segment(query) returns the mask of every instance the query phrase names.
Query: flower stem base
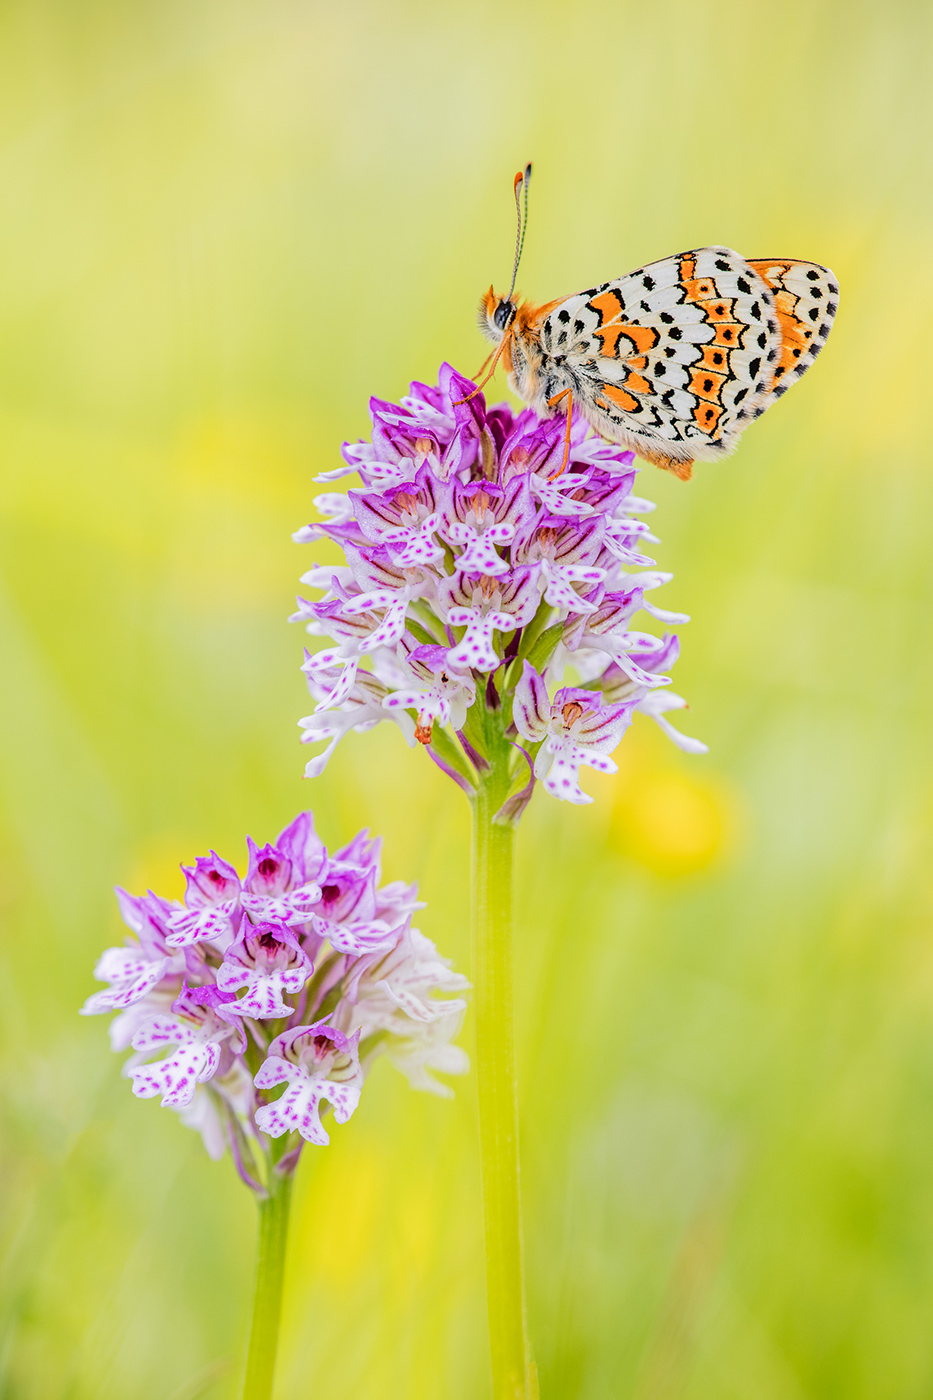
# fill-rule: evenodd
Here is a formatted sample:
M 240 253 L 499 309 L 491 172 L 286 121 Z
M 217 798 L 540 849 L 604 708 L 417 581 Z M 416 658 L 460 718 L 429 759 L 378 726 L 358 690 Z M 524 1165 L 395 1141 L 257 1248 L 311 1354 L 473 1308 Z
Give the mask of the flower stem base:
M 270 1169 L 268 1180 L 268 1197 L 259 1202 L 259 1226 L 253 1309 L 248 1353 L 241 1400 L 271 1400 L 281 1313 L 284 1270 L 293 1177 L 291 1173 L 281 1175 Z
M 497 764 L 481 781 L 474 803 L 473 848 L 473 939 L 476 1022 L 476 1068 L 478 1089 L 489 1328 L 494 1400 L 527 1400 L 538 1392 L 528 1346 L 524 1294 L 519 1182 L 518 1125 L 512 999 L 512 860 L 514 829 L 492 820 L 505 799 L 508 781 L 506 764 Z

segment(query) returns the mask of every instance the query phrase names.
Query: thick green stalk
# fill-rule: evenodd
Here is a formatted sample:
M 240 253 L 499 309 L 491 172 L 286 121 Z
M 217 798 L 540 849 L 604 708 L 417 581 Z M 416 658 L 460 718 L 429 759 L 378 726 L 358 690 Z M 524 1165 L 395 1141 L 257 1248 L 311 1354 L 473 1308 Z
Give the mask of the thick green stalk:
M 270 1169 L 268 1183 L 269 1197 L 259 1202 L 259 1227 L 252 1322 L 242 1394 L 242 1400 L 271 1400 L 281 1312 L 283 1280 L 293 1173 L 280 1176 Z
M 508 753 L 501 750 L 490 755 L 494 767 L 482 778 L 473 806 L 473 960 L 476 1025 L 476 1070 L 478 1090 L 489 1328 L 494 1400 L 526 1400 L 536 1393 L 527 1338 L 524 1290 L 520 1207 L 518 1131 L 512 996 L 512 857 L 514 834 L 512 827 L 493 823 L 493 818 L 508 793 Z

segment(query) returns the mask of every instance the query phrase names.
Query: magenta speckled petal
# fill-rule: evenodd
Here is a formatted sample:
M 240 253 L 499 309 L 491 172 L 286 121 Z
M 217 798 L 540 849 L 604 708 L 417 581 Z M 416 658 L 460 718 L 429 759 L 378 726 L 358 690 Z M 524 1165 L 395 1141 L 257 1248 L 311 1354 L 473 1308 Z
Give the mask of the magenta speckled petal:
M 466 984 L 410 922 L 421 905 L 416 885 L 400 880 L 381 885 L 381 839 L 363 830 L 331 855 L 317 834 L 311 812 L 303 812 L 265 845 L 248 838 L 245 875 L 213 852 L 187 868 L 185 904 L 117 890 L 120 908 L 130 932 L 125 946 L 104 950 L 94 974 L 107 987 L 90 995 L 81 1014 L 118 1013 L 110 1028 L 113 1049 L 134 1051 L 124 1069 L 137 1098 L 156 1098 L 199 1132 L 212 1158 L 231 1150 L 241 1179 L 261 1193 L 264 1189 L 249 1165 L 250 1153 L 262 1155 L 271 1137 L 294 1134 L 279 1169 L 293 1171 L 302 1142 L 325 1145 L 329 1137 L 321 1122 L 321 1106 L 329 1105 L 336 1123 L 346 1123 L 358 1104 L 365 1071 L 384 1052 L 420 1088 L 448 1092 L 426 1069 L 462 1073 L 466 1061 L 450 1047 L 465 1002 L 442 995 Z M 418 645 L 409 648 L 404 662 L 412 707 L 423 709 L 425 720 L 464 712 L 476 693 L 472 676 L 447 674 L 445 647 Z M 365 701 L 382 717 L 387 690 L 367 673 Z
M 397 405 L 373 398 L 371 439 L 343 446 L 344 461 L 360 473 L 364 489 L 327 493 L 315 501 L 326 521 L 297 534 L 298 539 L 327 538 L 344 552 L 347 567 L 313 568 L 302 580 L 323 593 L 316 601 L 301 599 L 295 617 L 325 644 L 302 666 L 317 709 L 301 722 L 302 740 L 326 745 L 306 764 L 306 777 L 319 776 L 344 736 L 393 718 L 411 746 L 420 741 L 431 759 L 470 794 L 488 763 L 483 744 L 484 721 L 469 714 L 477 706 L 513 714 L 515 732 L 529 738 L 527 699 L 520 699 L 523 663 L 530 660 L 550 694 L 569 664 L 592 689 L 601 690 L 603 673 L 623 672 L 635 710 L 643 706 L 678 744 L 680 740 L 648 698 L 671 680 L 663 671 L 676 659 L 677 640 L 631 632 L 631 619 L 641 611 L 649 622 L 680 625 L 688 615 L 644 601 L 645 592 L 670 580 L 643 550 L 658 541 L 641 516 L 655 507 L 632 493 L 637 474 L 632 453 L 601 440 L 577 417 L 568 429 L 562 415 L 540 420 L 530 409 L 516 414 L 508 405 L 489 406 L 471 382 L 444 364 L 436 386 L 415 385 Z M 544 789 L 556 797 L 581 801 L 577 782 L 562 770 Z M 428 676 L 418 672 L 413 656 L 419 649 L 437 651 Z M 519 782 L 521 761 L 516 750 L 510 779 Z M 524 809 L 510 797 L 504 812 Z

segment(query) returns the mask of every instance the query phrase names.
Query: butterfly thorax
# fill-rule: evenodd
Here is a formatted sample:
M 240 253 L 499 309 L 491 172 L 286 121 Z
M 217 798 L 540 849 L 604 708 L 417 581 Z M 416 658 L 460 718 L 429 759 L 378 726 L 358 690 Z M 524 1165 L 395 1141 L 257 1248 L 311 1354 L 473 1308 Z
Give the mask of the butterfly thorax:
M 490 341 L 501 346 L 501 360 L 511 388 L 524 402 L 544 416 L 550 416 L 553 411 L 547 400 L 567 386 L 569 381 L 554 358 L 545 354 L 541 344 L 541 327 L 546 316 L 560 301 L 555 301 L 542 305 L 526 301 L 520 302 L 499 296 L 491 286 L 480 305 L 480 328 Z

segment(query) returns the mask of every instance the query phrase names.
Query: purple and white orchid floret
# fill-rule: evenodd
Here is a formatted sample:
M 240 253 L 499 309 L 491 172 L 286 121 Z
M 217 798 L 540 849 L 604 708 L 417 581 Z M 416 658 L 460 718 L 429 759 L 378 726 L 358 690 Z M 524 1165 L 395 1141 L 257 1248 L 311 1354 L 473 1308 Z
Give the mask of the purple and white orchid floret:
M 187 887 L 183 902 L 117 890 L 120 911 L 131 933 L 123 946 L 108 949 L 99 959 L 94 976 L 110 985 L 88 998 L 82 1014 L 120 1013 L 110 1027 L 113 1049 L 134 1051 L 125 1068 L 137 1098 L 157 1097 L 200 1131 L 209 1154 L 218 1158 L 229 1145 L 244 1181 L 262 1190 L 255 1160 L 263 1154 L 263 1139 L 292 1135 L 285 1159 L 293 1169 L 302 1143 L 329 1141 L 319 1116 L 322 1105 L 329 1104 L 338 1123 L 346 1122 L 357 1105 L 365 1073 L 382 1052 L 420 1088 L 451 1092 L 433 1073 L 465 1073 L 465 1052 L 451 1043 L 463 1016 L 465 981 L 410 922 L 419 904 L 416 885 L 380 882 L 380 842 L 363 833 L 331 855 L 315 832 L 312 814 L 304 812 L 264 847 L 248 839 L 248 866 L 245 875 L 213 852 L 184 870 Z
M 333 644 L 306 654 L 304 669 L 316 711 L 300 721 L 303 743 L 326 744 L 306 765 L 306 776 L 319 776 L 345 733 L 366 731 L 382 719 L 395 719 L 409 744 L 421 743 L 439 766 L 470 793 L 490 758 L 487 728 L 477 712 L 499 713 L 503 736 L 513 747 L 514 795 L 527 779 L 522 751 L 551 795 L 575 803 L 585 801 L 577 776 L 581 765 L 616 771 L 608 756 L 636 712 L 648 715 L 685 751 L 703 753 L 706 745 L 679 734 L 664 715 L 686 703 L 666 690 L 680 643 L 673 632 L 661 636 L 631 626 L 638 613 L 663 627 L 687 622 L 687 615 L 661 608 L 645 596 L 670 579 L 642 549 L 657 540 L 641 517 L 655 506 L 634 494 L 634 454 L 606 443 L 575 420 L 565 461 L 565 422 L 500 405 L 490 409 L 472 383 L 444 364 L 436 387 L 414 383 L 399 405 L 372 399 L 372 439 L 343 446 L 344 466 L 321 477 L 327 483 L 357 472 L 363 485 L 344 494 L 331 491 L 314 500 L 322 520 L 295 533 L 296 541 L 330 540 L 342 549 L 345 565 L 312 567 L 301 580 L 322 593 L 316 601 L 301 596 L 294 619 Z M 577 688 L 561 685 L 567 666 L 576 671 Z M 547 712 L 547 733 L 527 717 Z M 629 688 L 618 695 L 620 671 Z M 510 799 L 509 815 L 524 807 Z

